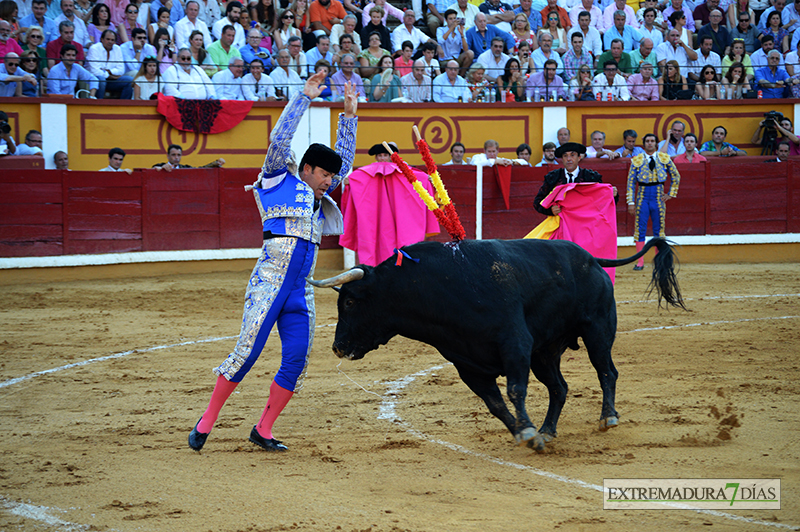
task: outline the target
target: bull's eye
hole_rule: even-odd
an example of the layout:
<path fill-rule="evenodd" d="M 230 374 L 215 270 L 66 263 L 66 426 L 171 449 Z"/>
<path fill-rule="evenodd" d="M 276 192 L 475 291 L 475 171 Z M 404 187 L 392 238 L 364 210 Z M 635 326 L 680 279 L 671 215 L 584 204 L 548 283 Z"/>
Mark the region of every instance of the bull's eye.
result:
<path fill-rule="evenodd" d="M 352 308 L 355 303 L 354 299 L 350 298 L 347 299 L 346 298 L 343 305 L 345 309 L 349 309 Z"/>

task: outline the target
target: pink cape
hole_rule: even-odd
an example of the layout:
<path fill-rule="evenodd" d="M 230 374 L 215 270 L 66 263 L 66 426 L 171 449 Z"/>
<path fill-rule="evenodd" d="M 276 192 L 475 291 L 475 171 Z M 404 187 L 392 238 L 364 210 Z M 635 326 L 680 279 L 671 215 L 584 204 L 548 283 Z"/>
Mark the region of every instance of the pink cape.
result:
<path fill-rule="evenodd" d="M 557 203 L 563 209 L 559 214 L 560 222 L 559 227 L 550 235 L 550 239 L 559 239 L 573 241 L 597 258 L 617 259 L 617 234 L 616 211 L 611 184 L 601 183 L 572 183 L 557 186 L 542 202 L 542 207 L 549 208 Z M 615 268 L 604 268 L 614 283 L 615 279 Z"/>
<path fill-rule="evenodd" d="M 377 162 L 353 171 L 349 177 L 349 183 L 343 190 L 341 204 L 344 216 L 344 231 L 339 240 L 340 246 L 357 251 L 359 263 L 375 266 L 391 256 L 394 249 L 424 240 L 426 235 L 440 233 L 439 225 L 434 214 L 427 208 L 415 190 L 393 162 Z M 425 173 L 412 169 L 417 178 L 433 196 L 433 187 Z"/>

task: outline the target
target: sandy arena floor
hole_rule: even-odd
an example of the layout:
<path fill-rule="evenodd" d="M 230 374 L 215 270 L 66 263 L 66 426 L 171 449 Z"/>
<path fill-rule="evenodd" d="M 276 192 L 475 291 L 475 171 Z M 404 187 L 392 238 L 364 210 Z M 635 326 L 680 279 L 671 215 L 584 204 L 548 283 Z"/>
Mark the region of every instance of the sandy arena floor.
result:
<path fill-rule="evenodd" d="M 513 445 L 512 437 L 458 378 L 453 367 L 428 346 L 398 337 L 360 362 L 340 361 L 330 351 L 336 323 L 335 292 L 317 290 L 318 330 L 304 390 L 294 398 L 276 424 L 276 436 L 291 447 L 288 453 L 270 455 L 246 440 L 266 401 L 269 384 L 279 364 L 279 341 L 275 333 L 257 364 L 228 402 L 202 453 L 190 451 L 185 439 L 207 404 L 215 378 L 211 371 L 228 353 L 239 330 L 244 289 L 249 272 L 20 285 L 0 288 L 0 530 L 193 531 L 520 531 L 533 529 L 642 531 L 683 529 L 768 531 L 800 528 L 800 265 L 688 265 L 678 275 L 691 312 L 658 310 L 654 301 L 643 301 L 647 276 L 622 268 L 617 275 L 619 330 L 613 356 L 621 376 L 616 391 L 621 426 L 605 434 L 597 430 L 601 392 L 584 350 L 566 352 L 561 366 L 571 390 L 559 424 L 559 436 L 542 455 Z M 782 510 L 704 513 L 686 510 L 604 511 L 601 493 L 591 488 L 609 477 L 782 478 Z M 533 421 L 540 424 L 546 409 L 546 389 L 532 378 L 528 404 Z M 335 272 L 317 271 L 317 279 Z"/>

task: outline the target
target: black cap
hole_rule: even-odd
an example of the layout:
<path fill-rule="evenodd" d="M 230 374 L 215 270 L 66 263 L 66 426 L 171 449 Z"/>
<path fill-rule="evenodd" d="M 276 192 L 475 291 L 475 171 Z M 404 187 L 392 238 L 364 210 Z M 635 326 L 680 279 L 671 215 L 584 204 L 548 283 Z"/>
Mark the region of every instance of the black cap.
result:
<path fill-rule="evenodd" d="M 384 147 L 382 143 L 380 144 L 376 144 L 371 147 L 368 153 L 371 156 L 375 156 L 381 154 L 390 154 L 388 150 Z M 398 151 L 397 145 L 393 142 L 388 142 L 394 151 Z"/>
<path fill-rule="evenodd" d="M 586 148 L 584 145 L 574 142 L 568 142 L 556 148 L 555 157 L 559 158 L 563 157 L 564 153 L 569 152 L 575 152 L 582 155 L 586 153 Z"/>
<path fill-rule="evenodd" d="M 309 146 L 302 159 L 299 166 L 300 171 L 304 168 L 306 163 L 313 167 L 320 167 L 326 171 L 337 175 L 341 170 L 342 164 L 342 157 L 330 148 L 322 144 L 316 143 Z"/>

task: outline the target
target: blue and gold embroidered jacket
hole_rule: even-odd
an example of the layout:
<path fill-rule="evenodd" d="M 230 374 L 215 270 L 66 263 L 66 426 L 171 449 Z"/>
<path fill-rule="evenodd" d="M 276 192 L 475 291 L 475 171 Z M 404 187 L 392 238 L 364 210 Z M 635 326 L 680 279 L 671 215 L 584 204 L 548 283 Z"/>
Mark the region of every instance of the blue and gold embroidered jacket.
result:
<path fill-rule="evenodd" d="M 680 181 L 680 175 L 675 165 L 667 153 L 660 152 L 656 152 L 656 166 L 654 170 L 650 170 L 649 165 L 649 160 L 645 154 L 640 154 L 632 158 L 627 183 L 627 204 L 635 204 L 635 198 L 634 196 L 636 183 L 642 183 L 646 184 L 655 183 L 665 184 L 668 178 L 671 178 L 669 196 L 676 197 Z"/>

